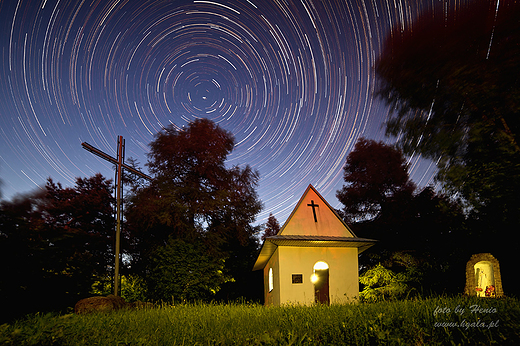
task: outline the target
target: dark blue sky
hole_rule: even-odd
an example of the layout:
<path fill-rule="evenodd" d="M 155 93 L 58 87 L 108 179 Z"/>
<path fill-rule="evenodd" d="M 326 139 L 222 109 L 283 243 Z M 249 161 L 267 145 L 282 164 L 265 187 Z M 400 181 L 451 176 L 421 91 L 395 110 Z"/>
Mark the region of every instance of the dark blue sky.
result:
<path fill-rule="evenodd" d="M 0 2 L 0 175 L 3 197 L 7 199 L 43 185 L 48 176 L 68 187 L 76 178 L 100 173 L 113 178 L 112 166 L 81 148 L 81 142 L 87 142 L 115 156 L 117 135 L 126 138 L 126 157 L 134 157 L 144 166 L 149 143 L 161 128 L 171 123 L 180 127 L 199 117 L 208 117 L 235 135 L 237 144 L 229 160 L 230 165 L 249 165 L 261 172 L 259 195 L 265 206 L 257 221 L 263 222 L 271 212 L 283 223 L 307 186 L 311 184 L 335 207 L 340 207 L 334 192 L 343 186 L 342 169 L 346 157 L 360 136 L 393 142 L 392 138 L 385 138 L 383 124 L 389 110 L 373 96 L 375 81 L 373 66 L 387 34 L 392 26 L 408 27 L 419 13 L 439 1 L 372 0 L 316 1 L 312 0 L 278 1 L 184 1 L 106 0 L 94 1 L 13 0 Z M 414 181 L 422 186 L 432 183 L 433 164 L 412 158 L 410 170 Z"/>

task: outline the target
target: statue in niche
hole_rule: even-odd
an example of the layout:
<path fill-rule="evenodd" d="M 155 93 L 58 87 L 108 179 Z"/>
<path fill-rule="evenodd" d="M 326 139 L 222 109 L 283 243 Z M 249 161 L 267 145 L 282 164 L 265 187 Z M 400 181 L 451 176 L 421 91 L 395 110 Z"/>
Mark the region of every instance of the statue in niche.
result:
<path fill-rule="evenodd" d="M 498 260 L 489 253 L 482 253 L 480 254 L 476 254 L 471 257 L 466 266 L 466 284 L 464 292 L 468 296 L 491 297 L 498 297 L 503 296 L 502 281 L 501 283 L 500 269 Z"/>

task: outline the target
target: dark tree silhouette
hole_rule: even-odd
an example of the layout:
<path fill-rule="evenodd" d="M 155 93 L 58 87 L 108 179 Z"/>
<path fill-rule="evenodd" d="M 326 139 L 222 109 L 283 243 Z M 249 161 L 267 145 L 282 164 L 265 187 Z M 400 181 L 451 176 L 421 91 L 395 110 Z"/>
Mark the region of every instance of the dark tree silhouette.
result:
<path fill-rule="evenodd" d="M 113 263 L 112 249 L 113 245 L 112 237 L 114 228 L 112 186 L 110 181 L 98 174 L 89 178 L 77 178 L 75 186 L 71 188 L 65 188 L 49 179 L 44 189 L 24 196 L 15 197 L 12 201 L 1 201 L 0 206 L 0 260 L 8 265 L 0 266 L 0 303 L 3 307 L 0 318 L 18 317 L 25 313 L 41 311 L 56 311 L 74 305 L 76 301 L 89 295 L 91 286 L 95 280 L 107 275 L 109 264 Z"/>
<path fill-rule="evenodd" d="M 399 143 L 406 153 L 417 152 L 434 160 L 439 169 L 437 178 L 442 182 L 447 194 L 463 196 L 472 220 L 467 246 L 474 252 L 492 252 L 504 260 L 503 270 L 505 279 L 516 278 L 513 255 L 520 245 L 517 238 L 504 242 L 503 237 L 517 232 L 520 227 L 520 151 L 518 139 L 520 128 L 520 9 L 520 3 L 513 1 L 472 1 L 457 7 L 442 9 L 438 8 L 419 17 L 414 24 L 403 31 L 397 26 L 389 36 L 375 68 L 381 83 L 379 93 L 395 111 L 387 126 L 387 133 L 399 136 Z M 509 286 L 518 291 L 518 279 Z"/>
<path fill-rule="evenodd" d="M 458 255 L 464 236 L 463 227 L 465 219 L 462 209 L 457 202 L 436 193 L 430 186 L 415 193 L 415 184 L 410 181 L 405 158 L 401 151 L 392 146 L 383 143 L 361 138 L 347 158 L 344 177 L 346 185 L 336 194 L 344 206 L 342 214 L 358 236 L 379 240 L 376 245 L 360 257 L 360 264 L 366 268 L 375 268 L 380 263 L 398 273 L 406 273 L 406 277 L 411 280 L 407 287 L 428 291 L 443 292 L 449 284 L 451 292 L 459 287 L 449 282 L 453 278 L 452 274 L 458 275 L 457 266 L 463 266 Z M 414 264 L 410 265 L 401 261 L 396 262 L 394 258 L 410 258 Z M 416 273 L 418 277 L 412 278 L 412 272 Z M 446 279 L 440 280 L 439 275 Z"/>
<path fill-rule="evenodd" d="M 65 188 L 49 179 L 45 187 L 46 192 L 44 203 L 40 208 L 44 223 L 44 228 L 47 233 L 50 246 L 54 249 L 48 259 L 58 271 L 71 273 L 71 276 L 86 276 L 83 280 L 77 279 L 76 288 L 70 290 L 80 295 L 87 296 L 93 282 L 88 277 L 94 278 L 104 275 L 107 271 L 108 266 L 113 264 L 114 233 L 115 225 L 113 213 L 114 201 L 111 181 L 98 174 L 88 178 L 77 178 L 74 188 Z"/>
<path fill-rule="evenodd" d="M 273 215 L 271 212 L 270 214 L 267 221 L 266 226 L 262 235 L 261 240 L 264 241 L 266 237 L 277 235 L 280 230 L 280 226 L 277 220 Z"/>
<path fill-rule="evenodd" d="M 371 220 L 384 213 L 386 208 L 391 208 L 391 205 L 406 200 L 410 200 L 415 189 L 415 185 L 410 181 L 405 158 L 399 150 L 383 143 L 361 138 L 357 142 L 353 151 L 348 155 L 344 169 L 344 178 L 345 184 L 341 190 L 337 191 L 337 197 L 344 206 L 343 215 L 348 223 Z"/>

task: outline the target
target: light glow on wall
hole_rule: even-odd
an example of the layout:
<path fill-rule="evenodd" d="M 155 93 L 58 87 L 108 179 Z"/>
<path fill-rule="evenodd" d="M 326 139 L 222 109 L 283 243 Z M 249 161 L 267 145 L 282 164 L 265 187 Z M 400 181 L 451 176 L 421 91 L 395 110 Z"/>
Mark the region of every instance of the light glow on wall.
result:
<path fill-rule="evenodd" d="M 317 261 L 313 268 L 315 270 L 324 270 L 329 268 L 329 267 L 327 263 L 322 261 Z"/>
<path fill-rule="evenodd" d="M 271 268 L 269 268 L 269 279 L 268 277 L 269 292 L 271 292 L 274 288 L 274 284 L 273 269 Z"/>
<path fill-rule="evenodd" d="M 325 270 L 329 269 L 329 267 L 327 263 L 323 261 L 320 261 L 316 262 L 313 268 L 313 272 L 314 271 L 310 278 L 310 279 L 312 283 L 316 283 L 319 279 L 319 277 L 316 273 L 317 270 Z"/>

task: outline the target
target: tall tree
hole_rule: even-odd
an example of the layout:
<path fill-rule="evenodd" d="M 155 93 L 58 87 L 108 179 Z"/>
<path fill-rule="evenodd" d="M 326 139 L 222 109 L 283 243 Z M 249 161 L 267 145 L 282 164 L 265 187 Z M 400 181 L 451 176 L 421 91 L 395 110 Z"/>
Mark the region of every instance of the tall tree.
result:
<path fill-rule="evenodd" d="M 415 189 L 415 185 L 409 178 L 407 163 L 400 150 L 381 142 L 360 138 L 357 142 L 353 151 L 348 155 L 344 169 L 344 180 L 346 184 L 337 193 L 337 197 L 344 206 L 343 215 L 348 223 L 371 220 L 381 215 L 394 204 L 403 201 L 410 200 Z"/>
<path fill-rule="evenodd" d="M 134 257 L 139 262 L 145 263 L 149 254 L 167 243 L 170 238 L 183 240 L 187 242 L 206 242 L 209 255 L 226 261 L 225 268 L 235 279 L 244 271 L 244 263 L 249 263 L 257 247 L 256 240 L 253 236 L 257 229 L 251 225 L 262 206 L 255 190 L 260 175 L 248 166 L 242 168 L 235 166 L 227 169 L 225 162 L 234 147 L 234 137 L 211 121 L 206 119 L 198 119 L 181 129 L 170 126 L 157 134 L 154 140 L 150 145 L 151 149 L 147 165 L 155 178 L 149 186 L 137 190 L 127 211 L 127 221 L 137 248 Z"/>
<path fill-rule="evenodd" d="M 263 233 L 261 239 L 263 241 L 268 237 L 272 236 L 277 235 L 280 230 L 280 226 L 277 220 L 272 213 L 270 213 Z"/>
<path fill-rule="evenodd" d="M 41 207 L 41 211 L 44 223 L 44 228 L 48 235 L 51 247 L 55 249 L 49 259 L 57 270 L 63 273 L 70 273 L 70 278 L 74 277 L 76 288 L 72 290 L 81 295 L 87 295 L 92 285 L 92 279 L 104 275 L 114 260 L 113 253 L 114 215 L 113 217 L 114 200 L 112 193 L 113 188 L 111 182 L 98 173 L 90 178 L 77 178 L 74 188 L 65 188 L 49 179 L 45 187 L 46 191 L 44 203 Z M 81 279 L 81 275 L 89 279 Z"/>

